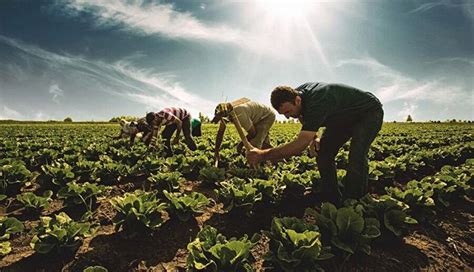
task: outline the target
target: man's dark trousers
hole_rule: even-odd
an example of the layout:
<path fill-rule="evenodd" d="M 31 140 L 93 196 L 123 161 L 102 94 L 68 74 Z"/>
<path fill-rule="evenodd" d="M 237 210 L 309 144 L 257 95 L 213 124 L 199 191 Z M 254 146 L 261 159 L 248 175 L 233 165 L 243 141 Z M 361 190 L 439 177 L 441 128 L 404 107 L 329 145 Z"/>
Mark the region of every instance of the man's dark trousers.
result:
<path fill-rule="evenodd" d="M 345 199 L 350 198 L 357 199 L 365 195 L 368 191 L 368 152 L 371 144 L 380 130 L 383 122 L 383 109 L 379 108 L 365 113 L 352 124 L 348 125 L 328 125 L 322 135 L 320 142 L 320 148 L 317 159 L 319 171 L 322 179 L 321 188 L 323 196 L 333 203 L 341 203 L 342 197 Z M 350 138 L 349 161 L 346 175 L 343 181 L 344 187 L 342 195 L 340 192 L 337 181 L 335 158 L 339 150 Z"/>

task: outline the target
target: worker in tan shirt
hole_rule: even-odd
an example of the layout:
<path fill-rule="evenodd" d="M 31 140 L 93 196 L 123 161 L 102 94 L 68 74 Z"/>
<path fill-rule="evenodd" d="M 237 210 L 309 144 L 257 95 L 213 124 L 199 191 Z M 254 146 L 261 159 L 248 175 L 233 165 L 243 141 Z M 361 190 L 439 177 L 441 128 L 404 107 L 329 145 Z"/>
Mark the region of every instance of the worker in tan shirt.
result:
<path fill-rule="evenodd" d="M 217 162 L 219 159 L 219 152 L 226 126 L 226 122 L 230 121 L 235 124 L 235 121 L 230 114 L 231 111 L 234 111 L 242 127 L 247 133 L 247 138 L 252 146 L 264 149 L 271 147 L 269 133 L 269 131 L 275 121 L 275 114 L 271 108 L 263 104 L 252 101 L 250 101 L 234 106 L 230 103 L 222 103 L 218 104 L 215 110 L 215 115 L 211 122 L 216 123 L 220 121 L 220 124 L 216 139 L 215 156 Z M 238 152 L 242 150 L 243 143 L 241 142 L 237 147 Z"/>

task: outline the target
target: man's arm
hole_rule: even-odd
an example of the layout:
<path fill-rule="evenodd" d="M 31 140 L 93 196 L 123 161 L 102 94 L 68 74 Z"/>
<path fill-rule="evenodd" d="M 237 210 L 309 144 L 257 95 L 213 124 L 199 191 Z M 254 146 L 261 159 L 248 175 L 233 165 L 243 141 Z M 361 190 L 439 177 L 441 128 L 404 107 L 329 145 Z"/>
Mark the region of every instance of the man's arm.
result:
<path fill-rule="evenodd" d="M 153 147 L 153 149 L 156 145 L 157 140 L 158 136 L 158 133 L 160 129 L 160 125 L 153 125 L 153 129 L 150 143 L 151 147 Z"/>
<path fill-rule="evenodd" d="M 262 150 L 256 148 L 251 150 L 247 152 L 247 158 L 250 164 L 254 165 L 259 163 L 259 162 L 268 160 L 272 161 L 276 161 L 296 155 L 300 154 L 310 143 L 313 139 L 317 132 L 311 131 L 301 131 L 298 136 L 295 140 L 287 144 L 274 148 Z"/>

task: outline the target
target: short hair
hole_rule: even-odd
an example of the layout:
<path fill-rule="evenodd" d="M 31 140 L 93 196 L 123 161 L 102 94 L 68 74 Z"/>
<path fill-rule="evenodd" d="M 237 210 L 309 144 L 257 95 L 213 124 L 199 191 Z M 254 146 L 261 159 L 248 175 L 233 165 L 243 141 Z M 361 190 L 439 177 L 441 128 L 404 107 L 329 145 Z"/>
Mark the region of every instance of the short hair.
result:
<path fill-rule="evenodd" d="M 274 109 L 278 111 L 280 107 L 283 103 L 288 102 L 294 103 L 296 96 L 298 96 L 298 92 L 294 89 L 292 87 L 286 86 L 278 86 L 272 91 L 271 96 L 271 103 Z"/>
<path fill-rule="evenodd" d="M 155 117 L 155 116 L 154 112 L 149 112 L 148 114 L 147 112 L 146 118 L 146 122 L 151 126 L 153 125 L 153 121 Z"/>

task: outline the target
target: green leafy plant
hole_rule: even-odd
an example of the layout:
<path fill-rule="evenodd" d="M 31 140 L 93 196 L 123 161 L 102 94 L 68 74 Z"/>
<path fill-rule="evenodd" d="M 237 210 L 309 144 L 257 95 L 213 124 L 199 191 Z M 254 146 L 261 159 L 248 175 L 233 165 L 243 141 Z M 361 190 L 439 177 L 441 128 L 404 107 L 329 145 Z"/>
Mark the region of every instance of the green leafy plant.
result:
<path fill-rule="evenodd" d="M 206 167 L 200 170 L 199 173 L 199 179 L 205 184 L 209 184 L 214 185 L 221 181 L 225 179 L 225 170 L 222 168 L 215 167 L 211 166 L 212 167 Z"/>
<path fill-rule="evenodd" d="M 200 193 L 194 192 L 189 194 L 175 193 L 170 193 L 164 190 L 164 195 L 168 200 L 169 204 L 167 210 L 171 215 L 175 215 L 182 221 L 188 221 L 194 214 L 198 214 L 203 212 L 203 208 L 209 204 L 209 199 L 204 195 Z"/>
<path fill-rule="evenodd" d="M 324 245 L 330 245 L 341 252 L 345 255 L 352 255 L 359 249 L 367 254 L 370 254 L 371 249 L 370 244 L 371 240 L 380 236 L 380 222 L 375 218 L 368 217 L 364 218 L 361 210 L 354 209 L 353 207 L 345 207 L 337 209 L 333 204 L 327 202 L 322 204 L 320 213 L 312 209 L 307 209 L 306 214 L 314 217 L 322 235 L 321 240 Z"/>
<path fill-rule="evenodd" d="M 320 233 L 317 226 L 306 222 L 304 220 L 293 217 L 288 217 L 280 218 L 276 217 L 272 219 L 271 230 L 263 233 L 270 238 L 270 251 L 266 257 L 278 270 L 287 271 L 314 271 L 319 268 L 318 261 L 330 258 L 334 256 L 326 251 L 329 249 L 324 249 L 320 240 Z"/>
<path fill-rule="evenodd" d="M 196 239 L 188 244 L 187 247 L 189 254 L 187 261 L 187 267 L 189 271 L 210 271 L 214 272 L 221 271 L 232 272 L 253 271 L 251 264 L 253 260 L 250 250 L 255 244 L 259 237 L 260 236 L 254 236 L 250 241 L 246 235 L 240 239 L 232 238 L 228 240 L 213 227 L 206 225 L 197 235 Z"/>
<path fill-rule="evenodd" d="M 123 231 L 132 235 L 144 231 L 150 231 L 158 229 L 163 224 L 162 212 L 166 207 L 166 203 L 160 203 L 154 193 L 146 192 L 138 190 L 133 193 L 125 193 L 125 195 L 121 197 L 119 196 L 114 198 L 110 201 L 112 205 L 118 212 L 112 220 L 115 225 L 115 230 L 123 229 Z"/>
<path fill-rule="evenodd" d="M 66 184 L 74 179 L 75 175 L 71 166 L 66 163 L 56 162 L 50 165 L 45 165 L 41 166 L 43 173 L 43 182 L 48 186 L 58 187 L 62 187 L 66 185 Z"/>
<path fill-rule="evenodd" d="M 51 197 L 53 193 L 49 190 L 48 190 L 43 193 L 43 196 L 38 196 L 31 192 L 26 192 L 19 195 L 17 195 L 16 199 L 21 203 L 22 203 L 26 210 L 29 211 L 33 211 L 37 212 L 43 209 L 48 208 L 51 201 L 52 201 Z"/>
<path fill-rule="evenodd" d="M 66 250 L 75 251 L 82 244 L 83 238 L 87 237 L 93 234 L 94 230 L 90 223 L 81 223 L 73 221 L 66 213 L 62 212 L 52 218 L 47 216 L 41 217 L 40 224 L 34 229 L 35 235 L 30 244 L 32 249 L 39 253 L 44 254 L 51 252 L 59 252 L 62 250 Z"/>
<path fill-rule="evenodd" d="M 22 161 L 14 160 L 2 159 L 4 160 L 0 160 L 0 193 L 8 195 L 14 195 L 18 193 L 20 188 L 31 178 L 32 174 L 26 167 Z"/>
<path fill-rule="evenodd" d="M 148 180 L 151 184 L 151 187 L 159 191 L 160 192 L 164 190 L 165 190 L 169 192 L 174 192 L 179 190 L 180 183 L 185 180 L 180 172 L 166 172 L 164 173 L 158 173 L 149 177 Z"/>
<path fill-rule="evenodd" d="M 13 217 L 7 218 L 8 217 L 3 217 L 1 218 L 0 219 L 0 256 L 4 256 L 10 253 L 12 249 L 11 248 L 11 243 L 8 241 L 4 241 L 10 239 L 10 235 L 16 233 L 23 232 L 24 228 L 23 224 L 17 219 Z"/>
<path fill-rule="evenodd" d="M 364 217 L 370 217 L 377 218 L 379 222 L 383 222 L 380 229 L 383 234 L 387 234 L 387 231 L 396 236 L 400 236 L 406 232 L 408 226 L 417 223 L 417 221 L 411 217 L 405 212 L 409 209 L 408 205 L 389 196 L 385 195 L 375 198 L 369 195 L 366 195 L 358 201 L 350 199 L 345 202 L 345 206 L 350 206 L 357 210 L 362 210 Z"/>
<path fill-rule="evenodd" d="M 108 272 L 108 271 L 105 267 L 101 266 L 90 266 L 86 268 L 82 271 L 85 272 Z"/>
<path fill-rule="evenodd" d="M 226 181 L 220 183 L 220 188 L 215 190 L 218 196 L 218 200 L 224 205 L 224 210 L 228 212 L 236 208 L 248 214 L 252 211 L 252 209 L 256 202 L 262 201 L 262 195 L 252 183 L 240 178 L 233 178 L 232 180 Z"/>
<path fill-rule="evenodd" d="M 72 181 L 58 191 L 57 196 L 60 199 L 64 199 L 64 204 L 69 207 L 74 206 L 84 205 L 87 210 L 91 211 L 93 206 L 97 205 L 97 197 L 105 191 L 107 187 L 103 185 L 92 184 L 88 182 L 83 183 L 79 184 L 74 181 Z"/>

